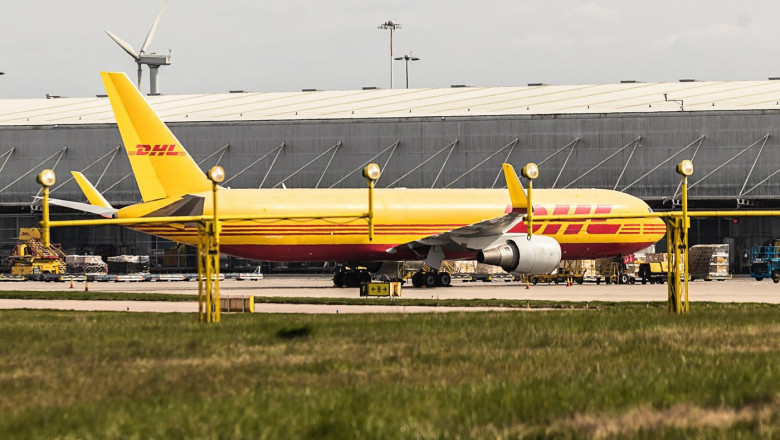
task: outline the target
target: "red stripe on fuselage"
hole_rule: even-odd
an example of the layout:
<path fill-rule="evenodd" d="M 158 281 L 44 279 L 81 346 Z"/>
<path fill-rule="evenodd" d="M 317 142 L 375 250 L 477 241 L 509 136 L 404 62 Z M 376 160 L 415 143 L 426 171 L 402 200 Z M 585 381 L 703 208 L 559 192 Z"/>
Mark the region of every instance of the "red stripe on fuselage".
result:
<path fill-rule="evenodd" d="M 259 260 L 285 262 L 310 261 L 383 261 L 418 260 L 423 259 L 425 255 L 418 255 L 403 247 L 398 248 L 397 252 L 390 254 L 385 251 L 394 245 L 240 245 L 223 245 L 220 246 L 221 252 L 240 257 Z M 654 242 L 640 242 L 638 243 L 573 243 L 561 245 L 563 259 L 590 259 L 611 257 L 622 254 L 627 255 L 646 248 Z M 452 259 L 476 259 L 476 252 L 445 253 L 445 258 Z"/>

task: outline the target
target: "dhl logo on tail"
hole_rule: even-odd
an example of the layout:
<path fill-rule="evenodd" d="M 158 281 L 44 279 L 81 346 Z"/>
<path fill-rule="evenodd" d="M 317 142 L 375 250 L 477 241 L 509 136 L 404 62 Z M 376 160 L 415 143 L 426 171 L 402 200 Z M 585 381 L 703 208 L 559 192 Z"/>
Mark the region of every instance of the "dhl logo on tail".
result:
<path fill-rule="evenodd" d="M 177 152 L 175 144 L 167 145 L 166 144 L 160 145 L 158 144 L 153 146 L 140 144 L 135 147 L 136 151 L 129 151 L 128 154 L 131 155 L 143 156 L 147 155 L 152 156 L 184 156 L 187 154 L 184 150 L 180 149 Z"/>

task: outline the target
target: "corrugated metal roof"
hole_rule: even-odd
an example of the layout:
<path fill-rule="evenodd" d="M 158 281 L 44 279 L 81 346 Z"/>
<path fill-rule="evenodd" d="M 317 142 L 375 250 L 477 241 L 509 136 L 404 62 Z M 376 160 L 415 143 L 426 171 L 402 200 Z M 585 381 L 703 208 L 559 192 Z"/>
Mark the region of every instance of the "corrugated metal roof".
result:
<path fill-rule="evenodd" d="M 237 93 L 190 95 L 169 95 L 146 97 L 165 122 L 195 121 L 229 121 L 423 117 L 611 113 L 632 112 L 649 113 L 653 112 L 780 109 L 780 80 L 760 81 L 687 82 L 669 83 L 630 83 L 591 85 L 504 87 L 462 87 L 427 89 L 392 89 L 256 93 Z M 107 98 L 58 98 L 54 99 L 0 99 L 0 125 L 33 125 L 114 123 Z"/>

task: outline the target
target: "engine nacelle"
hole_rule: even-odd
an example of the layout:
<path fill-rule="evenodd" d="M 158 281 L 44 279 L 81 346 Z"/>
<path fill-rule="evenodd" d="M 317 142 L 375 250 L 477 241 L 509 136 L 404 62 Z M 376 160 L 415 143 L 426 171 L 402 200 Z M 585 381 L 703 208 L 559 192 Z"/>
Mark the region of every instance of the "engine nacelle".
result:
<path fill-rule="evenodd" d="M 483 250 L 477 254 L 477 262 L 498 266 L 508 272 L 522 274 L 538 274 L 549 273 L 556 269 L 561 259 L 561 250 L 560 245 L 554 238 L 534 234 L 529 241 L 527 234 L 514 234 L 504 237 L 506 242 Z"/>

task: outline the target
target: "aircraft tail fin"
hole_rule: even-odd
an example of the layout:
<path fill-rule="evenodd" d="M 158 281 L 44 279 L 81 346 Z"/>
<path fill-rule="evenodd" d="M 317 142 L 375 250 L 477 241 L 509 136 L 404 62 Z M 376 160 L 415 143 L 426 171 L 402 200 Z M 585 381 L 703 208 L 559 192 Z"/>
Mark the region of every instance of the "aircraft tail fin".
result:
<path fill-rule="evenodd" d="M 528 205 L 528 200 L 524 189 L 514 169 L 511 164 L 505 163 L 502 166 L 504 173 L 512 204 L 513 209 L 527 209 Z"/>
<path fill-rule="evenodd" d="M 154 200 L 210 190 L 212 184 L 174 135 L 154 111 L 124 73 L 120 72 L 100 72 L 108 95 L 135 178 L 144 201 Z"/>

